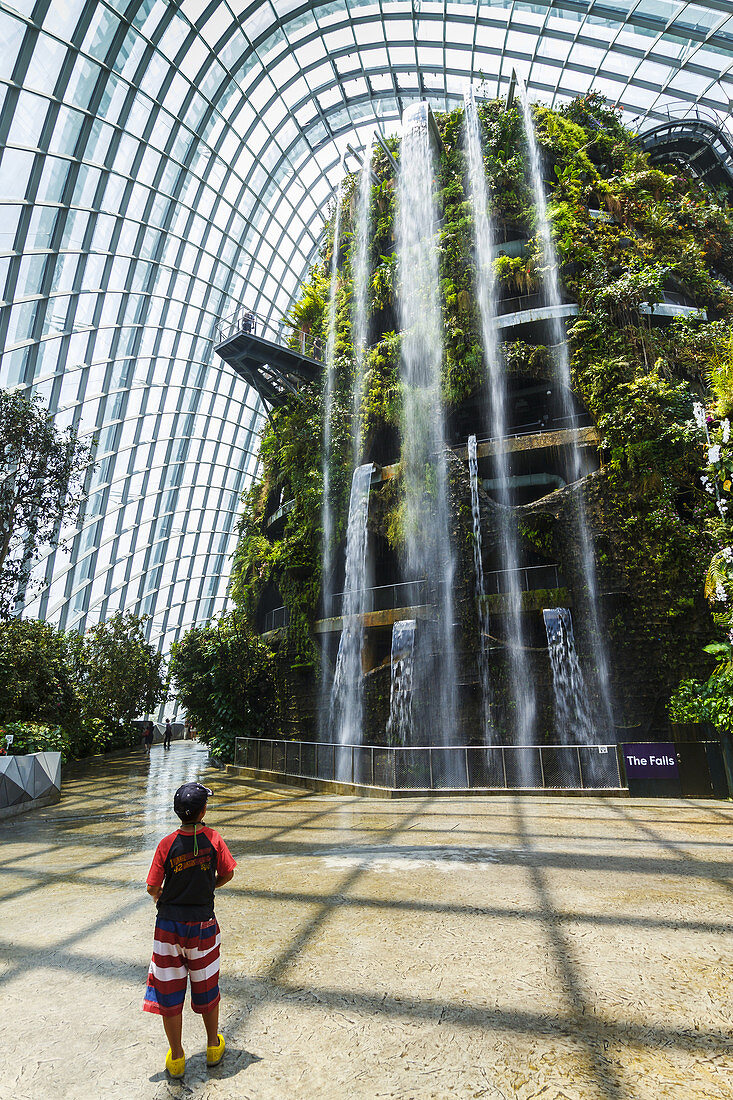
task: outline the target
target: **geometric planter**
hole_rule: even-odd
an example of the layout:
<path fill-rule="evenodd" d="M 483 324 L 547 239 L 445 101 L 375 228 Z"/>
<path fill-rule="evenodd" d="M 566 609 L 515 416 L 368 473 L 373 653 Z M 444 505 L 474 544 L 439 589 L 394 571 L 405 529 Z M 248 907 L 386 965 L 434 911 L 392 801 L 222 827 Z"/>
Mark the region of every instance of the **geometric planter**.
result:
<path fill-rule="evenodd" d="M 0 757 L 0 818 L 10 817 L 40 805 L 47 805 L 59 800 L 61 784 L 61 752 L 39 752 L 32 754 Z"/>

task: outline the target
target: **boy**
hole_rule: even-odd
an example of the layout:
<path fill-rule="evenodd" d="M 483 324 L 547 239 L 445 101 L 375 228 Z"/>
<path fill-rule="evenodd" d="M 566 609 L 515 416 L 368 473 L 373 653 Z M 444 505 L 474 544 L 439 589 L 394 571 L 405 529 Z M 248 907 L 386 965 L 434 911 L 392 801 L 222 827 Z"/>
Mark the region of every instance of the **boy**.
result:
<path fill-rule="evenodd" d="M 188 975 L 191 980 L 192 1010 L 202 1016 L 207 1035 L 207 1065 L 216 1065 L 224 1055 L 225 1041 L 218 1028 L 220 994 L 218 985 L 220 932 L 214 913 L 214 890 L 232 880 L 236 863 L 220 835 L 203 823 L 210 789 L 195 781 L 179 787 L 174 797 L 174 810 L 183 825 L 158 844 L 147 879 L 147 890 L 157 903 L 157 915 L 152 959 L 147 980 L 144 1010 L 161 1015 L 170 1046 L 164 1066 L 172 1078 L 184 1077 L 185 1055 L 182 1045 L 182 1013 Z"/>

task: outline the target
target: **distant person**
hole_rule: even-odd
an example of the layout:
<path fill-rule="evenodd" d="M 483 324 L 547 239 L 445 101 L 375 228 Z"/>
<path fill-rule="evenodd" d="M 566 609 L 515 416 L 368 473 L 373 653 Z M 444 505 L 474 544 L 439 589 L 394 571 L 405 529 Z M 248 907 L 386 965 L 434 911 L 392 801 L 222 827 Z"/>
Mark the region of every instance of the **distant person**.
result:
<path fill-rule="evenodd" d="M 243 332 L 247 334 L 255 334 L 255 315 L 249 310 L 244 314 L 243 321 Z"/>
<path fill-rule="evenodd" d="M 170 749 L 171 745 L 172 733 L 172 728 L 171 724 L 170 719 L 166 719 L 163 744 L 164 749 Z"/>
<path fill-rule="evenodd" d="M 153 949 L 143 1009 L 161 1016 L 170 1045 L 164 1066 L 172 1078 L 182 1078 L 185 1071 L 185 1053 L 182 1046 L 182 1015 L 188 976 L 191 981 L 191 1003 L 193 1011 L 201 1015 L 207 1034 L 207 1065 L 217 1065 L 223 1055 L 226 1041 L 218 1031 L 220 994 L 219 985 L 220 930 L 214 914 L 214 891 L 232 879 L 236 863 L 221 836 L 203 823 L 211 790 L 197 782 L 183 784 L 175 793 L 173 807 L 182 824 L 177 831 L 167 836 L 158 844 L 147 879 L 147 892 L 156 900 L 157 910 Z"/>
<path fill-rule="evenodd" d="M 144 750 L 147 755 L 149 755 L 154 739 L 154 727 L 152 721 L 149 721 L 145 729 L 144 736 Z"/>

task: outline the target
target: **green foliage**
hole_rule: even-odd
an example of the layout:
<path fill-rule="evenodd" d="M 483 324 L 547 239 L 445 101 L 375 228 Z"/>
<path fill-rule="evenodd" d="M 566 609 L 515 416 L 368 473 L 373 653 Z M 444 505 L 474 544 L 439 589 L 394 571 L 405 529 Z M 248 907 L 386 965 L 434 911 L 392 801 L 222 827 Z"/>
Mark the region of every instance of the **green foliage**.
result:
<path fill-rule="evenodd" d="M 90 628 L 80 641 L 75 651 L 77 680 L 85 712 L 110 723 L 114 731 L 122 724 L 128 724 L 139 714 L 152 712 L 167 696 L 167 687 L 163 673 L 163 656 L 145 641 L 143 628 L 146 618 L 140 618 L 131 613 L 118 612 L 107 621 Z"/>
<path fill-rule="evenodd" d="M 150 706 L 120 713 L 119 700 L 106 697 L 99 676 L 99 668 L 92 656 L 96 646 L 77 634 L 59 632 L 50 624 L 36 620 L 13 619 L 0 622 L 0 721 L 8 732 L 19 732 L 12 751 L 40 751 L 44 747 L 59 748 L 65 759 L 82 757 L 97 752 L 134 745 L 140 737 L 129 721 L 145 709 L 150 710 L 160 696 L 159 691 Z M 119 654 L 120 678 L 126 681 L 117 689 L 128 701 L 134 684 L 139 681 L 139 661 L 128 647 Z M 62 731 L 45 743 L 43 730 Z M 154 663 L 159 668 L 161 659 L 156 653 Z M 21 747 L 27 743 L 37 746 L 27 750 Z M 97 634 L 106 627 L 96 627 Z M 117 660 L 110 653 L 109 662 Z M 147 695 L 142 702 L 152 702 Z"/>
<path fill-rule="evenodd" d="M 30 722 L 11 722 L 0 724 L 0 748 L 4 743 L 5 734 L 13 734 L 13 742 L 6 751 L 10 754 L 17 755 L 46 751 L 57 751 L 61 753 L 62 763 L 116 748 L 130 747 L 139 741 L 139 733 L 133 729 L 121 731 L 116 738 L 111 738 L 109 731 L 101 721 L 83 717 L 71 727 Z"/>
<path fill-rule="evenodd" d="M 66 762 L 71 757 L 71 750 L 69 734 L 62 727 L 29 722 L 12 722 L 0 724 L 0 751 L 5 752 L 10 755 L 24 755 L 30 753 L 46 751 L 59 751 L 62 755 L 62 762 Z M 5 739 L 7 735 L 13 736 L 13 742 L 5 749 Z"/>
<path fill-rule="evenodd" d="M 325 320 L 329 295 L 329 275 L 321 269 L 316 268 L 311 273 L 310 280 L 303 286 L 301 296 L 291 309 L 289 317 L 295 331 L 291 341 L 293 347 L 300 347 L 297 331 L 307 334 L 305 349 L 307 353 L 318 356 L 318 349 L 324 347 L 326 339 Z"/>
<path fill-rule="evenodd" d="M 509 292 L 515 295 L 526 295 L 535 291 L 538 287 L 538 258 L 536 254 L 528 256 L 511 257 L 504 255 L 499 255 L 494 262 L 496 277 L 499 283 L 503 283 L 507 288 Z"/>
<path fill-rule="evenodd" d="M 678 723 L 699 722 L 709 722 L 721 733 L 729 732 L 733 725 L 733 676 L 729 675 L 713 677 L 706 681 L 691 679 L 683 680 L 673 694 L 668 705 L 668 712 L 671 720 Z"/>
<path fill-rule="evenodd" d="M 508 373 L 536 379 L 551 376 L 553 368 L 548 347 L 544 345 L 532 345 L 520 340 L 518 340 L 504 346 L 504 364 Z"/>
<path fill-rule="evenodd" d="M 367 428 L 373 429 L 379 424 L 398 425 L 401 403 L 398 376 L 401 336 L 394 332 L 387 332 L 368 354 L 366 364 L 365 392 L 366 416 Z"/>
<path fill-rule="evenodd" d="M 34 722 L 53 725 L 79 719 L 80 702 L 77 696 L 67 636 L 59 632 L 50 624 L 37 620 L 16 618 L 0 622 L 0 722 Z"/>
<path fill-rule="evenodd" d="M 171 674 L 176 694 L 213 755 L 225 762 L 233 762 L 236 736 L 277 736 L 279 732 L 277 691 L 272 650 L 256 637 L 241 613 L 234 611 L 203 627 L 190 630 L 173 646 L 171 656 Z"/>
<path fill-rule="evenodd" d="M 613 391 L 613 406 L 599 418 L 598 425 L 611 455 L 611 467 L 616 472 L 625 470 L 643 482 L 647 488 L 658 485 L 662 477 L 675 473 L 680 481 L 690 477 L 697 465 L 697 437 L 689 422 L 692 414 L 693 397 L 686 383 L 673 385 L 654 373 L 637 376 L 632 382 L 621 382 Z"/>
<path fill-rule="evenodd" d="M 89 466 L 90 445 L 80 442 L 74 429 L 57 430 L 38 397 L 28 399 L 17 391 L 0 390 L 0 567 L 0 617 L 6 617 L 13 611 L 18 587 L 27 583 L 33 562 L 44 545 L 58 545 L 62 523 L 72 521 L 85 497 L 82 483 Z"/>
<path fill-rule="evenodd" d="M 712 342 L 709 355 L 709 366 L 707 370 L 707 382 L 715 398 L 715 411 L 720 418 L 728 418 L 733 416 L 733 328 L 728 328 L 721 331 L 717 339 Z"/>

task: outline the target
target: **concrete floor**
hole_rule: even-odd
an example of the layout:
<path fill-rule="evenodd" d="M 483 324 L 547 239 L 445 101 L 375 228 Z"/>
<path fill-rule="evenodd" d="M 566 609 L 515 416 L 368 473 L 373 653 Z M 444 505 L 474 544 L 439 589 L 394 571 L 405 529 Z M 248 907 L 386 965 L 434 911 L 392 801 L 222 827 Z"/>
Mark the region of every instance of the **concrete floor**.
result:
<path fill-rule="evenodd" d="M 149 766 L 141 757 L 95 762 L 65 781 L 61 804 L 0 825 L 0 981 L 3 994 L 0 1030 L 0 1097 L 16 1100 L 183 1097 L 252 1100 L 485 1098 L 489 1100 L 632 1100 L 730 1100 L 733 1095 L 733 925 L 731 921 L 733 808 L 730 803 L 509 797 L 388 801 L 319 795 L 233 780 L 207 767 L 202 749 L 176 743 L 169 754 L 154 748 Z M 229 1049 L 220 1068 L 206 1071 L 201 1025 L 186 1006 L 183 1034 L 189 1060 L 184 1084 L 169 1083 L 161 1069 L 166 1048 L 161 1022 L 141 1010 L 155 912 L 143 884 L 156 841 L 175 826 L 171 796 L 180 782 L 199 776 L 215 791 L 207 821 L 223 833 L 240 865 L 233 883 L 220 893 L 216 908 L 223 935 L 223 1026 Z"/>

